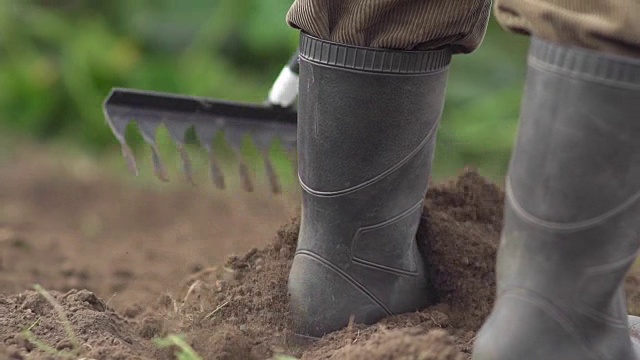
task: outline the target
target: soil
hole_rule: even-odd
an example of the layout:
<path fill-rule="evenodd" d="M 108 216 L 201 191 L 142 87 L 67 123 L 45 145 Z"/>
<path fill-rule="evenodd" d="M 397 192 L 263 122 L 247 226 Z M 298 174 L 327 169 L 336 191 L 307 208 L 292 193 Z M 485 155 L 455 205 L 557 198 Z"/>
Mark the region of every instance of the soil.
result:
<path fill-rule="evenodd" d="M 492 307 L 495 283 L 494 263 L 502 222 L 502 189 L 468 168 L 452 181 L 431 185 L 417 238 L 430 266 L 430 278 L 438 295 L 437 304 L 421 311 L 389 317 L 371 326 L 352 324 L 315 342 L 301 342 L 291 337 L 287 307 L 286 282 L 299 228 L 296 195 L 272 197 L 256 194 L 206 194 L 199 188 L 150 189 L 111 178 L 82 161 L 61 171 L 60 164 L 31 154 L 12 158 L 11 171 L 0 170 L 0 359 L 56 359 L 65 357 L 95 359 L 175 359 L 177 347 L 160 347 L 154 340 L 178 333 L 204 359 L 271 359 L 283 354 L 303 359 L 385 359 L 468 360 L 475 334 Z M 640 303 L 640 277 L 634 267 L 627 279 L 628 303 L 633 312 Z M 34 289 L 33 284 L 40 284 L 45 290 Z"/>

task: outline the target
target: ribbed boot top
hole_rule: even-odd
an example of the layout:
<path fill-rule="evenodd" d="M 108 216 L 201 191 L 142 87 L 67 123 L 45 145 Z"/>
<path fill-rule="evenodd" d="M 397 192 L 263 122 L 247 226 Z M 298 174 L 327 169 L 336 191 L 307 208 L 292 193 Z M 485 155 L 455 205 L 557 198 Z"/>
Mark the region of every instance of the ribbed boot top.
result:
<path fill-rule="evenodd" d="M 640 89 L 640 59 L 620 56 L 582 48 L 560 45 L 540 38 L 532 37 L 528 60 L 530 65 L 545 70 L 560 73 L 564 75 L 589 81 L 594 81 L 627 88 Z"/>
<path fill-rule="evenodd" d="M 361 71 L 397 74 L 417 74 L 432 73 L 447 68 L 451 62 L 452 54 L 451 49 L 445 49 L 429 51 L 411 51 L 361 47 L 341 44 L 316 38 L 301 31 L 300 48 L 300 57 L 312 62 L 325 65 Z"/>

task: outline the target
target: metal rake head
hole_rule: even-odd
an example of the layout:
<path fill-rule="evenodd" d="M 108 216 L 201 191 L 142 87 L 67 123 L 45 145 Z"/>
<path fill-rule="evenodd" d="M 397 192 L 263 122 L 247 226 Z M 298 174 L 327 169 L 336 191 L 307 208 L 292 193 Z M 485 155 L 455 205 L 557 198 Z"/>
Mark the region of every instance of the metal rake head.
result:
<path fill-rule="evenodd" d="M 156 142 L 156 133 L 160 125 L 165 125 L 180 154 L 183 173 L 189 182 L 193 183 L 191 163 L 185 147 L 187 131 L 193 128 L 199 142 L 209 154 L 210 178 L 217 188 L 225 189 L 224 177 L 213 149 L 213 141 L 219 132 L 223 132 L 224 136 L 234 153 L 239 166 L 239 173 L 245 190 L 253 191 L 253 186 L 247 165 L 241 151 L 242 141 L 246 135 L 250 136 L 261 153 L 271 189 L 275 193 L 281 192 L 281 187 L 268 152 L 276 137 L 280 139 L 285 149 L 295 164 L 295 157 L 297 133 L 297 114 L 295 110 L 276 106 L 238 103 L 205 98 L 130 89 L 113 88 L 103 104 L 104 115 L 113 133 L 120 144 L 129 169 L 135 175 L 139 174 L 135 158 L 125 139 L 125 133 L 129 123 L 136 123 L 144 140 L 151 148 L 155 176 L 164 181 L 168 181 L 168 176 L 160 157 Z"/>

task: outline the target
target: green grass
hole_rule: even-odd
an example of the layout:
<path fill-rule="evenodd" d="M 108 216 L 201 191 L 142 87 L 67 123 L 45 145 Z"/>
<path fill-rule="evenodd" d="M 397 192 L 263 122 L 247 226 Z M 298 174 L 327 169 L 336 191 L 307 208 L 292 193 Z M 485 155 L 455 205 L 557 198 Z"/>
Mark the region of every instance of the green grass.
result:
<path fill-rule="evenodd" d="M 164 338 L 158 338 L 154 339 L 154 343 L 160 348 L 174 347 L 174 346 L 178 348 L 175 353 L 177 360 L 203 360 L 188 344 L 183 338 L 182 336 L 176 335 L 170 335 Z"/>
<path fill-rule="evenodd" d="M 84 359 L 85 350 L 74 331 L 69 321 L 63 308 L 53 297 L 53 296 L 40 285 L 36 284 L 33 288 L 52 306 L 56 313 L 69 341 L 72 345 L 71 350 L 58 350 L 38 338 L 32 331 L 40 323 L 40 317 L 26 329 L 22 332 L 25 338 L 38 349 L 56 358 L 63 359 Z M 175 335 L 168 335 L 167 337 L 154 339 L 154 344 L 160 348 L 173 347 L 178 347 L 175 353 L 177 360 L 203 360 L 185 341 L 181 336 Z"/>
<path fill-rule="evenodd" d="M 40 317 L 23 332 L 24 337 L 37 348 L 42 351 L 57 358 L 61 358 L 78 359 L 84 351 L 61 305 L 40 285 L 36 284 L 34 288 L 38 293 L 46 299 L 49 304 L 53 307 L 57 314 L 60 322 L 64 329 L 68 339 L 72 345 L 72 350 L 57 350 L 51 346 L 40 340 L 34 335 L 32 331 L 40 322 Z"/>

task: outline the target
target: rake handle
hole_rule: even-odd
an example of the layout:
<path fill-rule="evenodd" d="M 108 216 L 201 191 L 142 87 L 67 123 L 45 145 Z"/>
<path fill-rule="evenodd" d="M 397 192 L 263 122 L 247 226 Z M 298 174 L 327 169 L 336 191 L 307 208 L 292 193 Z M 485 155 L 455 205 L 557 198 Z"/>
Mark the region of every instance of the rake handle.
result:
<path fill-rule="evenodd" d="M 298 94 L 299 54 L 299 50 L 295 50 L 287 63 L 283 68 L 272 86 L 268 94 L 267 103 L 271 105 L 279 106 L 284 108 L 288 108 L 292 106 Z"/>

